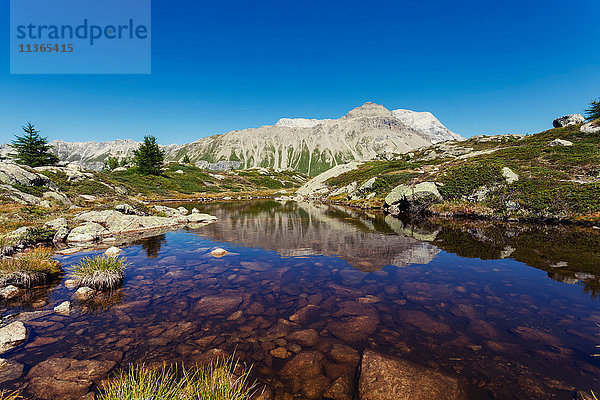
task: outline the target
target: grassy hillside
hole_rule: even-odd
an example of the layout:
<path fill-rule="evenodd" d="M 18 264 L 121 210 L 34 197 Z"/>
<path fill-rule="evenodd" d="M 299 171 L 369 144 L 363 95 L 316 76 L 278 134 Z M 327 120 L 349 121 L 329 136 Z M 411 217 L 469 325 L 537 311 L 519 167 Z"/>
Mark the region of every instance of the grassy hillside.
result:
<path fill-rule="evenodd" d="M 373 161 L 364 163 L 357 169 L 328 180 L 327 184 L 334 190 L 356 182 L 359 186 L 371 178 L 377 178 L 370 192 L 376 194 L 367 200 L 367 193 L 350 195 L 345 193 L 330 197 L 330 201 L 341 202 L 361 207 L 376 208 L 384 206 L 384 197 L 397 185 L 430 181 L 438 184 L 443 201 L 428 208 L 434 214 L 493 216 L 511 218 L 552 218 L 585 221 L 600 221 L 600 133 L 581 133 L 579 124 L 566 127 L 554 129 L 521 138 L 515 136 L 475 137 L 463 142 L 447 142 L 404 155 L 397 156 L 395 161 Z M 508 167 L 520 177 L 517 181 L 507 184 L 501 172 L 504 167 Z M 473 194 L 483 187 L 487 187 L 489 192 L 483 200 L 472 200 Z M 570 141 L 573 146 L 550 146 L 555 139 Z"/>

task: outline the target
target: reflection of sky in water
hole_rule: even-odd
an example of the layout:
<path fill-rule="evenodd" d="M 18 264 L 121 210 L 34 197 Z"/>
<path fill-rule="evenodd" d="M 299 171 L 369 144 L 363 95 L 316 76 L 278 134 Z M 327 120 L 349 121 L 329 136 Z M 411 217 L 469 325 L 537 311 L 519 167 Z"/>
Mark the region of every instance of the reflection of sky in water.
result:
<path fill-rule="evenodd" d="M 218 222 L 191 232 L 174 232 L 141 241 L 123 250 L 130 263 L 123 289 L 92 304 L 79 304 L 71 317 L 51 315 L 33 328 L 29 342 L 4 356 L 31 366 L 50 357 L 98 358 L 111 357 L 123 364 L 130 362 L 199 361 L 212 349 L 222 349 L 255 364 L 257 376 L 290 392 L 303 385 L 283 379 L 278 373 L 287 361 L 272 357 L 269 351 L 278 346 L 290 347 L 291 341 L 272 336 L 281 319 L 287 320 L 306 305 L 316 306 L 317 314 L 292 325 L 291 330 L 314 329 L 319 335 L 319 343 L 301 350 L 317 350 L 325 355 L 323 373 L 327 380 L 334 381 L 333 373 L 353 372 L 356 365 L 339 366 L 330 354 L 332 346 L 344 344 L 360 351 L 368 347 L 464 378 L 474 390 L 472 398 L 487 398 L 486 391 L 499 398 L 547 398 L 550 393 L 567 400 L 576 389 L 596 389 L 600 362 L 591 356 L 596 350 L 600 305 L 578 286 L 549 279 L 547 272 L 510 259 L 483 260 L 479 258 L 466 258 L 441 250 L 440 237 L 448 240 L 447 228 L 438 226 L 415 228 L 402 223 L 402 228 L 422 236 L 435 232 L 429 243 L 396 234 L 384 218 L 360 219 L 338 210 L 295 208 L 280 211 L 262 204 L 259 209 L 218 210 L 215 206 L 202 206 L 220 217 Z M 220 314 L 210 314 L 202 305 L 202 299 L 213 296 L 241 300 Z M 48 290 L 49 308 L 70 297 L 73 292 L 60 285 Z M 371 317 L 367 326 L 355 327 L 352 308 Z M 218 246 L 231 252 L 223 258 L 210 257 L 209 251 Z M 67 269 L 85 254 L 60 257 Z M 56 343 L 31 346 L 38 338 L 56 338 Z M 295 248 L 302 257 L 292 257 Z"/>

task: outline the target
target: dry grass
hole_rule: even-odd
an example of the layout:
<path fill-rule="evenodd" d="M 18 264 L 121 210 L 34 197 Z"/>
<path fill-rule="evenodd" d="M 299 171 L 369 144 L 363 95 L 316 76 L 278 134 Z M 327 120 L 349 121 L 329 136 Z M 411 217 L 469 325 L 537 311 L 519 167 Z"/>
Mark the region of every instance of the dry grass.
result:
<path fill-rule="evenodd" d="M 118 258 L 103 256 L 88 257 L 84 258 L 76 265 L 73 271 L 73 275 L 78 282 L 78 286 L 85 286 L 99 290 L 111 290 L 120 286 L 124 280 L 124 271 L 127 265 L 124 258 Z"/>
<path fill-rule="evenodd" d="M 61 267 L 59 262 L 53 259 L 53 250 L 42 247 L 38 247 L 27 250 L 12 257 L 0 260 L 0 285 L 14 285 L 20 287 L 29 288 L 38 285 L 45 284 L 54 276 L 61 272 Z"/>
<path fill-rule="evenodd" d="M 16 400 L 23 399 L 19 394 L 18 392 L 12 392 L 4 391 L 4 390 L 0 392 L 0 400 Z"/>

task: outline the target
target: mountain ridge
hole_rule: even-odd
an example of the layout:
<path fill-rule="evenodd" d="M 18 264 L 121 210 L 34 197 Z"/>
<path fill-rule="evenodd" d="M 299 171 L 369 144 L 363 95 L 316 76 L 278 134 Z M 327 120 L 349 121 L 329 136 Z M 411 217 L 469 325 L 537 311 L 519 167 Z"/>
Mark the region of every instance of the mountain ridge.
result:
<path fill-rule="evenodd" d="M 310 175 L 316 175 L 337 165 L 356 160 L 368 160 L 383 154 L 403 153 L 444 140 L 462 140 L 460 136 L 450 131 L 430 113 L 419 113 L 404 109 L 399 115 L 376 103 L 367 102 L 337 119 L 282 118 L 273 125 L 237 130 L 210 136 L 182 145 L 162 145 L 167 161 L 182 161 L 186 155 L 194 162 L 209 167 L 213 165 L 237 165 L 241 168 L 269 167 L 276 169 L 290 169 Z M 66 142 L 61 140 L 53 141 L 54 151 L 61 161 L 80 164 L 92 169 L 100 169 L 105 159 L 111 156 L 120 159 L 131 158 L 139 143 L 131 139 L 121 139 L 113 141 Z M 0 146 L 0 154 L 8 154 L 10 145 Z M 407 117 L 408 113 L 414 113 L 411 119 Z"/>

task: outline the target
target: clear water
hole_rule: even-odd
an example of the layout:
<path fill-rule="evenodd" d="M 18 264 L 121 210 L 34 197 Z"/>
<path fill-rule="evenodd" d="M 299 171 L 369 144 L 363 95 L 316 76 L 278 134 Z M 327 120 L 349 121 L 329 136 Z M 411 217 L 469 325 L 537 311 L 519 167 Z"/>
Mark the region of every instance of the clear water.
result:
<path fill-rule="evenodd" d="M 325 355 L 322 382 L 332 382 L 341 375 L 354 375 L 358 361 L 342 361 L 331 354 L 333 346 L 346 345 L 360 352 L 369 347 L 460 378 L 468 386 L 471 399 L 572 399 L 579 390 L 600 389 L 600 359 L 593 356 L 600 341 L 600 305 L 596 297 L 600 267 L 600 231 L 589 228 L 543 227 L 489 223 L 434 221 L 408 223 L 382 214 L 369 214 L 333 206 L 263 201 L 239 203 L 183 204 L 220 217 L 216 223 L 201 228 L 168 233 L 132 244 L 122 252 L 130 263 L 123 288 L 86 303 L 77 303 L 71 316 L 51 314 L 28 325 L 31 335 L 25 344 L 2 356 L 25 364 L 26 370 L 51 357 L 116 360 L 122 367 L 128 363 L 199 362 L 220 350 L 253 364 L 255 377 L 272 387 L 279 399 L 285 392 L 301 398 L 306 382 L 284 379 L 279 372 L 297 351 L 317 350 Z M 32 304 L 46 299 L 43 311 L 72 298 L 73 293 L 60 282 L 38 290 L 23 302 L 3 304 L 2 313 L 31 309 Z M 318 341 L 300 348 L 278 333 L 284 320 L 308 305 L 312 305 L 309 315 L 292 323 L 291 330 L 315 329 Z M 241 300 L 239 306 L 214 306 L 208 311 L 201 301 L 208 295 Z M 89 252 L 59 257 L 66 270 Z M 286 360 L 271 356 L 271 349 L 286 347 L 290 354 Z M 362 313 L 371 316 L 366 326 L 355 327 L 354 318 Z M 220 259 L 210 255 L 210 250 L 219 247 L 231 252 Z M 24 383 L 22 379 L 4 386 L 15 387 Z"/>

